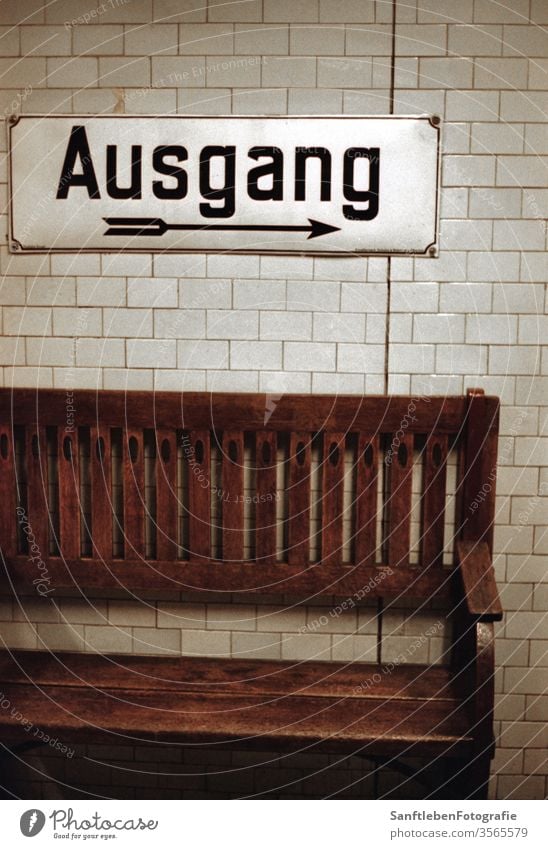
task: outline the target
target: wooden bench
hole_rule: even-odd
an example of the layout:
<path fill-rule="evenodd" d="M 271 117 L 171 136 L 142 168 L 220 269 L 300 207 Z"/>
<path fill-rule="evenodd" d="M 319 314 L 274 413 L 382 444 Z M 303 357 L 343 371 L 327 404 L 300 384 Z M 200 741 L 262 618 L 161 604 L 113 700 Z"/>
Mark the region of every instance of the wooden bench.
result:
<path fill-rule="evenodd" d="M 453 625 L 452 651 L 445 665 L 395 664 L 388 668 L 379 653 L 377 663 L 149 657 L 42 651 L 3 650 L 0 654 L 0 678 L 3 695 L 31 723 L 64 741 L 135 741 L 295 750 L 311 747 L 393 761 L 410 755 L 447 759 L 447 782 L 436 794 L 447 798 L 485 795 L 493 750 L 493 622 L 502 617 L 491 561 L 499 400 L 472 389 L 466 397 L 375 397 L 89 391 L 0 389 L 0 516 L 4 592 L 37 597 L 51 605 L 56 592 L 74 590 L 91 598 L 98 591 L 174 591 L 256 598 L 260 594 L 282 594 L 301 601 L 375 599 L 386 606 L 444 604 L 451 614 Z M 25 745 L 21 721 L 0 710 L 0 740 L 7 746 Z M 455 481 L 449 512 L 448 478 Z"/>

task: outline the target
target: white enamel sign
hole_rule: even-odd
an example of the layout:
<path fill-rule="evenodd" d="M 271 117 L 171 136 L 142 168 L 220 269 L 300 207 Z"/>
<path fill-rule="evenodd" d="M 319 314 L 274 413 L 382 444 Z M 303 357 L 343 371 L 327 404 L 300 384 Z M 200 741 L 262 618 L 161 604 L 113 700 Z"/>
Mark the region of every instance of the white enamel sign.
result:
<path fill-rule="evenodd" d="M 28 115 L 9 120 L 10 172 L 10 249 L 15 252 L 146 251 L 390 255 L 436 255 L 440 142 L 440 120 L 432 117 L 260 117 L 46 116 Z"/>

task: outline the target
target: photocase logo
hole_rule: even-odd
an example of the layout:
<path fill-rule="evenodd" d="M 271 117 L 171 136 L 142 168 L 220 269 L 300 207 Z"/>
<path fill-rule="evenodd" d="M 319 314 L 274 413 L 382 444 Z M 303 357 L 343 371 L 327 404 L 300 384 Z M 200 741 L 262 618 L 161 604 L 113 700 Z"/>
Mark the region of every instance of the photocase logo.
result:
<path fill-rule="evenodd" d="M 33 837 L 40 833 L 45 824 L 45 814 L 41 811 L 36 809 L 32 809 L 24 812 L 20 819 L 20 827 L 22 834 L 28 837 Z"/>

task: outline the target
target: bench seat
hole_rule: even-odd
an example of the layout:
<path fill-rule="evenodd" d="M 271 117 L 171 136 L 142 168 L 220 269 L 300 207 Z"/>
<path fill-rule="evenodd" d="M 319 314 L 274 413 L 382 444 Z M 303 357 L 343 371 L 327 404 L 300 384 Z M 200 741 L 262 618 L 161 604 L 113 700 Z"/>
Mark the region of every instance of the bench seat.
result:
<path fill-rule="evenodd" d="M 113 655 L 102 656 L 76 653 L 47 654 L 28 650 L 0 653 L 0 678 L 4 695 L 24 716 L 24 721 L 68 742 L 115 742 L 118 734 L 127 743 L 229 744 L 238 743 L 264 748 L 297 749 L 310 746 L 369 754 L 412 755 L 420 745 L 420 754 L 465 756 L 471 749 L 473 715 L 469 705 L 463 703 L 449 668 L 405 664 L 387 673 L 385 667 L 363 663 L 253 661 Z M 22 743 L 26 736 L 22 721 L 6 710 L 0 713 L 0 728 L 3 739 Z"/>

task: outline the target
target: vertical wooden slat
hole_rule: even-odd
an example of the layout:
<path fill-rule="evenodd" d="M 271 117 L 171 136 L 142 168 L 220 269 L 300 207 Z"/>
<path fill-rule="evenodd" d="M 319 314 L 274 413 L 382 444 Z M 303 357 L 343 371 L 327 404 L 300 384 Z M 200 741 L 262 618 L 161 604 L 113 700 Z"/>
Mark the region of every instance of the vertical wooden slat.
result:
<path fill-rule="evenodd" d="M 91 500 L 91 535 L 94 555 L 104 559 L 112 559 L 113 551 L 113 522 L 111 433 L 110 428 L 101 425 L 91 427 L 90 444 Z"/>
<path fill-rule="evenodd" d="M 210 527 L 211 515 L 210 455 L 210 430 L 196 430 L 191 432 L 184 438 L 183 447 L 183 453 L 188 466 L 189 510 L 189 559 L 209 558 L 211 549 L 211 531 Z"/>
<path fill-rule="evenodd" d="M 71 559 L 80 557 L 80 521 L 81 515 L 80 494 L 79 457 L 79 448 L 76 428 L 69 433 L 63 428 L 59 428 L 57 440 L 59 502 L 59 550 L 62 557 Z"/>
<path fill-rule="evenodd" d="M 15 443 L 12 428 L 7 424 L 1 423 L 0 428 L 0 525 L 2 532 L 0 546 L 5 557 L 11 557 L 17 553 L 17 528 L 21 517 L 16 512 L 16 500 Z"/>
<path fill-rule="evenodd" d="M 123 489 L 124 521 L 124 535 L 125 557 L 145 557 L 145 505 L 144 482 L 144 438 L 142 430 L 129 428 L 123 430 Z"/>
<path fill-rule="evenodd" d="M 178 519 L 177 474 L 177 446 L 176 435 L 174 431 L 160 429 L 156 431 L 156 556 L 158 560 L 172 560 L 176 558 L 178 546 L 178 535 L 177 531 Z"/>
<path fill-rule="evenodd" d="M 405 433 L 399 438 L 399 444 L 393 443 L 390 466 L 390 483 L 388 507 L 388 560 L 391 565 L 405 565 L 409 564 L 412 495 L 413 445 L 413 434 Z"/>
<path fill-rule="evenodd" d="M 325 432 L 323 436 L 323 445 L 321 485 L 322 499 L 321 560 L 326 563 L 337 564 L 342 563 L 344 495 L 345 434 Z"/>
<path fill-rule="evenodd" d="M 39 550 L 40 555 L 43 559 L 49 555 L 49 517 L 48 496 L 47 441 L 45 427 L 28 426 L 26 430 L 26 443 L 27 493 L 27 516 L 32 535 L 29 539 L 29 548 L 34 542 Z"/>
<path fill-rule="evenodd" d="M 222 519 L 222 551 L 224 560 L 243 560 L 244 552 L 244 440 L 242 431 L 227 430 L 223 433 L 222 444 L 222 464 L 221 487 Z"/>
<path fill-rule="evenodd" d="M 306 564 L 309 560 L 310 513 L 311 469 L 311 434 L 303 432 L 292 432 L 290 437 L 289 460 L 288 522 L 288 563 L 293 564 Z"/>
<path fill-rule="evenodd" d="M 257 431 L 256 436 L 256 514 L 255 530 L 256 540 L 256 560 L 262 563 L 270 563 L 276 561 L 276 539 L 277 535 L 276 520 L 277 478 L 277 440 L 276 433 L 271 431 Z"/>
<path fill-rule="evenodd" d="M 447 435 L 430 434 L 427 439 L 424 454 L 423 492 L 421 501 L 422 525 L 421 563 L 423 567 L 434 566 L 442 566 L 443 559 L 445 512 L 448 442 Z"/>
<path fill-rule="evenodd" d="M 362 433 L 359 435 L 356 480 L 356 520 L 355 543 L 355 563 L 361 565 L 374 565 L 377 546 L 377 535 L 376 531 L 378 502 L 377 492 L 379 468 L 379 435 L 372 436 Z"/>

